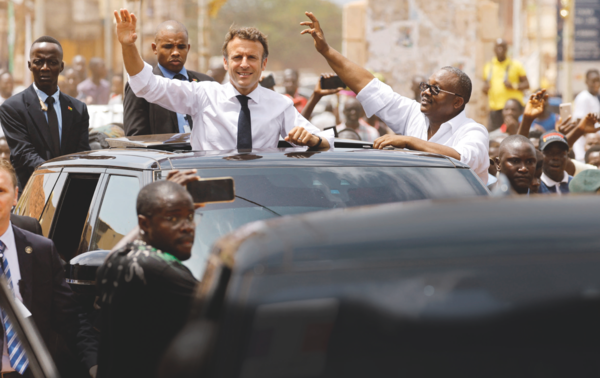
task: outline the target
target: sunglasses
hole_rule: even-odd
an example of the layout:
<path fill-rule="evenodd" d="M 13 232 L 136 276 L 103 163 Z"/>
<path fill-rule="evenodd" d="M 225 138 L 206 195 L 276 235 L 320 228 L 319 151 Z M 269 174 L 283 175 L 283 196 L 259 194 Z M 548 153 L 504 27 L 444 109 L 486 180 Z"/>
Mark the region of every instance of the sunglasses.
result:
<path fill-rule="evenodd" d="M 459 94 L 443 90 L 439 88 L 440 87 L 436 85 L 432 85 L 422 82 L 420 84 L 420 90 L 423 92 L 429 89 L 429 90 L 432 95 L 437 95 L 441 92 L 442 92 L 457 96 L 462 98 L 464 96 L 459 95 Z"/>

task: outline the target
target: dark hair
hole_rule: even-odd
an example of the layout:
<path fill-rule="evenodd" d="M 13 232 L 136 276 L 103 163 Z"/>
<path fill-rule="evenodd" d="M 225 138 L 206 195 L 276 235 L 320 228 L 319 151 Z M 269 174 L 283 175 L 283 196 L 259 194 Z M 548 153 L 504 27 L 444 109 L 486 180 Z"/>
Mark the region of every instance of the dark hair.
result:
<path fill-rule="evenodd" d="M 143 215 L 148 217 L 153 216 L 156 211 L 164 204 L 164 199 L 176 195 L 183 195 L 189 197 L 191 202 L 191 196 L 184 187 L 171 181 L 158 181 L 147 185 L 141 189 L 138 195 L 136 203 L 136 210 L 138 215 Z"/>
<path fill-rule="evenodd" d="M 457 68 L 450 66 L 445 66 L 440 69 L 453 73 L 457 78 L 456 84 L 458 89 L 457 91 L 463 98 L 466 105 L 470 100 L 472 89 L 472 83 L 470 78 L 464 72 Z"/>
<path fill-rule="evenodd" d="M 596 145 L 592 146 L 586 151 L 585 156 L 585 163 L 588 163 L 590 154 L 596 152 L 600 152 L 600 145 Z"/>
<path fill-rule="evenodd" d="M 529 136 L 530 140 L 532 138 L 539 139 L 542 135 L 543 134 L 540 130 L 536 129 L 529 131 Z"/>
<path fill-rule="evenodd" d="M 526 137 L 522 135 L 518 134 L 515 135 L 511 135 L 505 138 L 501 143 L 499 149 L 499 153 L 500 157 L 502 155 L 502 151 L 509 145 L 520 145 L 524 143 L 525 144 L 529 145 L 534 152 L 536 150 L 532 142 Z"/>
<path fill-rule="evenodd" d="M 14 168 L 10 161 L 6 159 L 0 159 L 0 170 L 3 170 L 7 172 L 11 178 L 12 183 L 15 188 L 18 184 L 16 173 Z"/>
<path fill-rule="evenodd" d="M 257 41 L 261 43 L 264 50 L 262 58 L 263 62 L 268 56 L 268 45 L 267 36 L 260 32 L 257 28 L 251 27 L 235 28 L 233 24 L 227 33 L 225 37 L 225 41 L 222 48 L 222 52 L 225 59 L 228 59 L 228 53 L 227 49 L 228 43 L 236 37 L 244 40 Z"/>
<path fill-rule="evenodd" d="M 62 46 L 59 41 L 52 37 L 48 36 L 42 36 L 36 40 L 32 43 L 30 51 L 34 50 L 33 49 L 33 46 L 38 43 L 45 43 L 43 42 L 56 44 L 59 48 L 61 55 L 61 60 L 63 55 L 63 50 Z"/>
<path fill-rule="evenodd" d="M 586 76 L 586 80 L 588 80 L 590 75 L 593 74 L 595 74 L 600 75 L 600 71 L 597 69 L 589 69 L 586 73 L 585 78 Z"/>
<path fill-rule="evenodd" d="M 519 100 L 513 98 L 506 100 L 505 106 L 505 108 L 507 103 L 508 105 L 508 102 L 512 102 L 516 103 L 520 113 L 523 113 L 524 109 L 524 107 Z"/>

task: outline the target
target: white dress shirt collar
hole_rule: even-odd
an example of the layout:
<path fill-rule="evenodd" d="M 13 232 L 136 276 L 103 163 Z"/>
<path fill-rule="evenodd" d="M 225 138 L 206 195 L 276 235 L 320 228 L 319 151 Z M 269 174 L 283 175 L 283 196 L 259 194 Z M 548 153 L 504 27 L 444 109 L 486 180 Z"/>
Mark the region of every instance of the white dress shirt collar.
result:
<path fill-rule="evenodd" d="M 34 82 L 33 85 L 33 86 L 39 98 L 44 102 L 46 102 L 46 100 L 49 96 L 44 92 L 38 89 Z M 55 103 L 59 104 L 60 102 L 60 90 L 57 86 L 57 91 L 51 96 L 55 99 Z"/>
<path fill-rule="evenodd" d="M 563 179 L 559 182 L 554 181 L 554 180 L 549 177 L 544 173 L 542 173 L 541 180 L 549 187 L 555 186 L 559 188 L 561 183 L 568 183 L 568 179 L 569 175 L 565 170 L 563 177 Z"/>
<path fill-rule="evenodd" d="M 229 82 L 223 85 L 226 97 L 229 100 L 241 94 L 234 85 Z M 251 92 L 251 93 L 246 96 L 253 100 L 256 104 L 260 103 L 260 91 L 264 89 L 260 84 Z"/>
<path fill-rule="evenodd" d="M 466 117 L 465 109 L 456 116 L 450 120 L 445 123 L 448 123 L 451 127 L 453 132 L 456 132 L 456 129 L 461 126 L 468 122 L 472 121 Z"/>

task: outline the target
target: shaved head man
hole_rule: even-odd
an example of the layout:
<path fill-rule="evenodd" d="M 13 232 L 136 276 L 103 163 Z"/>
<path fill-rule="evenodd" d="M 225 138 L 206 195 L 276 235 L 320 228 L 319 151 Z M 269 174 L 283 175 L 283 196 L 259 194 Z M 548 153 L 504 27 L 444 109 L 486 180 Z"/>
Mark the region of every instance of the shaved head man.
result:
<path fill-rule="evenodd" d="M 155 104 L 150 103 L 141 97 L 137 97 L 127 83 L 124 93 L 124 128 L 127 136 L 175 133 L 190 133 L 193 127 L 193 122 L 190 115 L 182 113 L 173 112 Z M 174 80 L 194 81 L 198 82 L 205 81 L 214 81 L 210 76 L 200 73 L 188 70 L 184 67 L 191 47 L 188 40 L 188 31 L 182 23 L 174 20 L 169 20 L 160 24 L 157 29 L 154 41 L 151 45 L 153 51 L 157 58 L 158 64 L 152 71 L 154 75 L 165 77 Z"/>
<path fill-rule="evenodd" d="M 346 58 L 327 43 L 321 24 L 311 12 L 305 12 L 310 21 L 300 22 L 307 27 L 301 34 L 309 34 L 313 37 L 316 50 L 324 57 L 329 65 L 348 87 L 357 93 L 356 99 L 361 102 L 367 117 L 378 116 L 396 135 L 387 134 L 375 140 L 373 147 L 381 149 L 390 146 L 440 154 L 459 160 L 471 167 L 484 183 L 487 183 L 489 162 L 488 152 L 489 144 L 488 134 L 484 126 L 466 117 L 465 108 L 471 97 L 472 83 L 469 77 L 458 68 L 447 66 L 440 69 L 419 85 L 420 95 L 417 101 L 394 93 L 391 87 L 376 79 L 372 73 Z"/>
<path fill-rule="evenodd" d="M 512 135 L 503 140 L 499 149 L 499 155 L 496 159 L 500 172 L 506 175 L 514 191 L 519 194 L 528 194 L 536 172 L 537 157 L 535 148 L 529 139 L 521 135 Z"/>

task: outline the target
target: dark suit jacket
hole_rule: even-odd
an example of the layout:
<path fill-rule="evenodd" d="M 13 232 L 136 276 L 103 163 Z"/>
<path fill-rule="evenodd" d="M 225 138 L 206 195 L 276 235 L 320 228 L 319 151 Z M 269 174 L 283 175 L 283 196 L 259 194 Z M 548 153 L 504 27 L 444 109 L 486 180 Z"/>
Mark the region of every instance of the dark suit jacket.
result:
<path fill-rule="evenodd" d="M 124 129 L 127 136 L 160 134 L 173 133 L 179 133 L 177 114 L 158 105 L 149 103 L 144 98 L 138 98 L 128 84 L 125 88 L 124 103 Z M 187 70 L 190 81 L 215 81 L 210 76 L 200 73 Z M 158 65 L 152 70 L 155 75 L 164 76 Z"/>
<path fill-rule="evenodd" d="M 5 101 L 0 108 L 0 122 L 4 131 L 11 153 L 10 159 L 16 171 L 21 191 L 35 169 L 47 160 L 55 158 L 50 144 L 52 140 L 50 130 L 36 92 L 32 85 L 20 93 L 13 96 Z M 62 120 L 61 155 L 65 155 L 90 149 L 88 138 L 89 117 L 86 105 L 80 101 L 60 92 L 60 100 Z"/>
<path fill-rule="evenodd" d="M 21 276 L 19 286 L 24 305 L 30 310 L 35 324 L 51 354 L 57 363 L 65 358 L 58 355 L 57 334 L 62 335 L 69 346 L 76 350 L 79 357 L 87 369 L 97 364 L 97 358 L 98 342 L 93 333 L 91 325 L 80 315 L 82 311 L 74 298 L 74 293 L 66 282 L 64 272 L 54 244 L 51 240 L 21 229 L 13 225 L 14 234 Z M 0 337 L 0 348 L 3 342 Z"/>
<path fill-rule="evenodd" d="M 41 236 L 43 236 L 41 226 L 38 220 L 32 217 L 27 216 L 23 216 L 11 213 L 10 220 L 12 224 L 19 228 Z"/>

